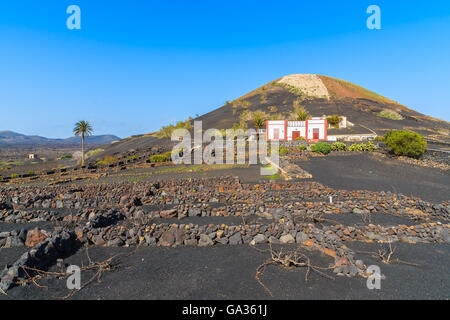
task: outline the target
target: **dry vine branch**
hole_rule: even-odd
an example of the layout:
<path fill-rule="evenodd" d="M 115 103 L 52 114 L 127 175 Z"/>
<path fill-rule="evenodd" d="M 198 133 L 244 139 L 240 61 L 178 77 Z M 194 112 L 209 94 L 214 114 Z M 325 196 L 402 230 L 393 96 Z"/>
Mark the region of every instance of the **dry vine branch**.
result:
<path fill-rule="evenodd" d="M 385 264 L 390 264 L 394 263 L 403 264 L 419 267 L 422 265 L 406 261 L 401 260 L 397 258 L 393 259 L 392 258 L 395 252 L 395 247 L 392 247 L 392 243 L 390 240 L 388 243 L 388 248 L 383 249 L 379 249 L 378 252 L 370 251 L 355 251 L 358 253 L 363 253 L 370 254 L 373 258 L 378 259 Z"/>
<path fill-rule="evenodd" d="M 86 254 L 89 261 L 89 265 L 80 269 L 80 271 L 84 271 L 96 269 L 96 271 L 92 277 L 77 290 L 72 290 L 70 293 L 63 297 L 55 297 L 58 299 L 66 299 L 72 296 L 77 292 L 78 292 L 94 281 L 96 278 L 98 283 L 104 271 L 110 271 L 116 269 L 116 267 L 113 263 L 113 260 L 121 254 L 115 255 L 101 262 L 96 262 L 92 261 L 88 253 L 88 249 L 86 247 Z"/>
<path fill-rule="evenodd" d="M 297 247 L 295 250 L 283 252 L 282 248 L 279 252 L 274 252 L 269 242 L 269 250 L 271 257 L 261 265 L 257 267 L 256 271 L 255 278 L 266 291 L 273 297 L 273 292 L 261 281 L 260 276 L 262 276 L 267 266 L 271 264 L 281 264 L 284 268 L 299 267 L 306 267 L 305 281 L 308 281 L 308 277 L 311 270 L 316 272 L 322 276 L 331 280 L 334 280 L 334 278 L 318 270 L 320 269 L 323 270 L 331 269 L 317 266 L 311 264 L 310 259 L 307 255 L 298 251 L 301 247 Z"/>
<path fill-rule="evenodd" d="M 86 283 L 82 285 L 80 289 L 71 291 L 69 294 L 63 297 L 54 297 L 60 299 L 66 299 L 70 297 L 85 287 L 92 282 L 97 278 L 99 282 L 103 272 L 108 271 L 114 270 L 116 267 L 112 260 L 117 258 L 120 254 L 115 255 L 105 260 L 100 262 L 96 262 L 92 261 L 88 253 L 88 249 L 86 247 L 86 253 L 89 263 L 88 265 L 80 268 L 80 271 L 97 270 L 94 274 Z M 16 283 L 18 285 L 25 283 L 32 283 L 36 286 L 40 288 L 48 289 L 49 288 L 46 286 L 41 285 L 36 281 L 45 278 L 51 275 L 59 277 L 60 279 L 68 276 L 68 274 L 64 272 L 56 272 L 46 271 L 32 267 L 22 266 L 21 268 L 26 274 L 27 278 L 23 280 Z M 28 271 L 32 271 L 36 274 L 32 276 Z M 0 292 L 6 295 L 6 292 L 0 289 Z"/>
<path fill-rule="evenodd" d="M 392 248 L 392 244 L 393 243 L 389 242 L 389 247 L 387 252 L 387 250 L 379 249 L 378 252 L 378 256 L 381 261 L 386 264 L 390 264 L 392 255 L 394 254 L 395 250 L 395 248 Z"/>

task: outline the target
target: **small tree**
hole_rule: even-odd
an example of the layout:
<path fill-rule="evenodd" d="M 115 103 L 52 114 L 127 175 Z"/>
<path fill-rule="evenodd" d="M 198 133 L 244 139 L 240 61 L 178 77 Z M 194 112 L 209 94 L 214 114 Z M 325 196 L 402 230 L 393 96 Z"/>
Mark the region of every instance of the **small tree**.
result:
<path fill-rule="evenodd" d="M 253 115 L 253 123 L 254 125 L 258 130 L 264 127 L 267 116 L 264 112 L 259 111 L 255 111 Z"/>
<path fill-rule="evenodd" d="M 415 158 L 419 158 L 427 149 L 427 143 L 419 133 L 403 130 L 390 130 L 384 137 L 384 141 L 390 152 L 396 155 L 401 155 Z"/>
<path fill-rule="evenodd" d="M 328 117 L 327 116 L 327 120 L 328 124 L 332 125 L 334 127 L 339 127 L 339 123 L 341 122 L 342 118 L 337 115 L 333 115 Z"/>
<path fill-rule="evenodd" d="M 258 110 L 253 113 L 253 124 L 257 130 L 258 134 L 257 135 L 258 141 L 259 139 L 259 135 L 260 129 L 264 127 L 265 125 L 265 121 L 267 118 L 268 117 L 266 113 Z"/>
<path fill-rule="evenodd" d="M 85 156 L 84 147 L 84 142 L 85 138 L 93 133 L 93 129 L 89 122 L 83 120 L 76 123 L 74 128 L 73 131 L 76 136 L 80 136 L 81 134 L 82 140 L 82 160 L 81 164 L 83 167 L 84 163 Z"/>

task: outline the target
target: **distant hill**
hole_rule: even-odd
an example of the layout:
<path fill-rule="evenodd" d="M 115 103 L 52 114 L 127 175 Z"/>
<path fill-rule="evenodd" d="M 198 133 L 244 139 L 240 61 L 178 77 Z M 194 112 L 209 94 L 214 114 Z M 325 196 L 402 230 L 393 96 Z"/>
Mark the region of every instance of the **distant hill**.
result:
<path fill-rule="evenodd" d="M 73 147 L 81 145 L 81 137 L 71 137 L 64 139 L 55 139 L 49 138 L 33 135 L 26 135 L 7 130 L 3 130 L 5 131 L 0 131 L 0 147 L 17 148 L 34 147 Z M 109 142 L 120 140 L 120 138 L 114 135 L 93 135 L 86 138 L 85 142 L 87 146 L 101 145 L 111 143 Z"/>

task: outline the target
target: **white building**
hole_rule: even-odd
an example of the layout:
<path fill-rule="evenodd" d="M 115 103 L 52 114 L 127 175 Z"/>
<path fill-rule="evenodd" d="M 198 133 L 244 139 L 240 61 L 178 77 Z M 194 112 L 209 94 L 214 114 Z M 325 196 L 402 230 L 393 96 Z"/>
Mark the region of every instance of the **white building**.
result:
<path fill-rule="evenodd" d="M 266 120 L 266 136 L 268 141 L 273 140 L 295 140 L 299 137 L 303 137 L 306 141 L 320 141 L 327 140 L 327 120 L 319 118 L 314 118 L 304 121 L 273 120 Z"/>

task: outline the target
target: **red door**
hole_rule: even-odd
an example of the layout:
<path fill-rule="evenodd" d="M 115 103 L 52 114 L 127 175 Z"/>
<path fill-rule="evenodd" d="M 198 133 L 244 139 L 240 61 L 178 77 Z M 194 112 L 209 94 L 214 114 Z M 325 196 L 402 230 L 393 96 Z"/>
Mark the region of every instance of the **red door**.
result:
<path fill-rule="evenodd" d="M 274 140 L 279 140 L 279 128 L 274 128 Z"/>
<path fill-rule="evenodd" d="M 294 140 L 300 136 L 300 131 L 293 131 L 292 134 L 292 140 Z"/>
<path fill-rule="evenodd" d="M 319 128 L 313 128 L 313 140 L 319 140 Z"/>

